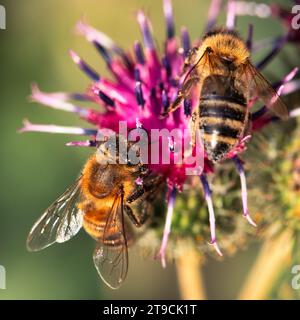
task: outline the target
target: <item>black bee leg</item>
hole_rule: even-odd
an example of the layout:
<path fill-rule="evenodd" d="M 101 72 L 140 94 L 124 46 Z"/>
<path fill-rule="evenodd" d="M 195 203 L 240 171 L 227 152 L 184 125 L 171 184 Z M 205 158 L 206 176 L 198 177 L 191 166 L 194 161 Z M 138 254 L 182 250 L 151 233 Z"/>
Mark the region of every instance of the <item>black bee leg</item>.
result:
<path fill-rule="evenodd" d="M 268 110 L 266 106 L 261 107 L 259 110 L 258 110 L 255 112 L 251 114 L 251 119 L 254 123 L 257 119 L 258 120 L 268 112 Z"/>
<path fill-rule="evenodd" d="M 137 227 L 141 227 L 145 223 L 149 216 L 147 210 L 142 210 L 140 215 L 138 216 L 134 214 L 130 206 L 126 205 L 125 204 L 124 209 L 125 211 L 132 223 Z"/>
<path fill-rule="evenodd" d="M 189 67 L 189 69 L 190 69 L 185 76 L 185 78 L 182 87 L 178 93 L 177 97 L 167 110 L 164 111 L 161 116 L 162 118 L 167 117 L 168 113 L 173 112 L 177 109 L 178 109 L 181 103 L 184 98 L 188 97 L 190 91 L 194 84 L 198 83 L 200 81 L 200 77 L 197 70 L 197 66 L 204 57 L 207 58 L 209 57 L 207 56 L 213 52 L 211 48 L 209 47 L 208 46 L 200 58 L 198 56 L 198 52 L 197 48 L 192 49 L 189 54 L 185 62 L 184 69 L 185 73 Z"/>
<path fill-rule="evenodd" d="M 136 190 L 126 198 L 126 202 L 131 203 L 138 199 L 139 198 L 144 195 L 145 192 L 147 192 L 151 191 L 157 187 L 159 184 L 160 186 L 161 180 L 162 180 L 160 176 L 155 176 L 147 179 L 147 178 L 143 181 L 142 185 L 138 186 Z"/>
<path fill-rule="evenodd" d="M 187 97 L 192 87 L 195 83 L 199 82 L 199 77 L 192 77 L 186 81 L 183 85 L 181 89 L 178 93 L 177 97 L 173 103 L 172 103 L 168 109 L 164 111 L 161 115 L 162 118 L 166 117 L 169 113 L 171 113 L 175 111 L 179 108 L 182 101 L 185 97 Z"/>
<path fill-rule="evenodd" d="M 193 47 L 195 48 L 190 49 L 184 62 L 183 73 L 183 74 L 190 68 L 195 64 L 199 49 L 198 47 Z"/>
<path fill-rule="evenodd" d="M 143 186 L 144 190 L 148 192 L 149 191 L 154 190 L 152 189 L 157 189 L 157 185 L 158 186 L 161 184 L 162 180 L 163 179 L 159 176 L 153 176 L 155 177 L 151 177 L 151 179 L 146 180 L 143 184 Z"/>
<path fill-rule="evenodd" d="M 139 187 L 131 194 L 126 198 L 126 202 L 131 203 L 133 202 L 142 196 L 145 192 L 144 186 L 141 186 Z"/>

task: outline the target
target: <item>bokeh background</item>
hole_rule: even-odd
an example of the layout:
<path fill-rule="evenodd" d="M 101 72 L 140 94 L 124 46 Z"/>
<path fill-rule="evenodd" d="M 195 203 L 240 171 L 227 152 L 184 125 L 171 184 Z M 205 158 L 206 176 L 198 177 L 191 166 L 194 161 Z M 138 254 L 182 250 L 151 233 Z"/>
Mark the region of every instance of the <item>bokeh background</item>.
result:
<path fill-rule="evenodd" d="M 21 127 L 23 118 L 28 118 L 33 122 L 40 123 L 68 125 L 77 125 L 81 122 L 73 115 L 52 110 L 29 102 L 30 84 L 36 81 L 44 91 L 68 91 L 81 92 L 87 87 L 88 80 L 73 63 L 67 53 L 70 48 L 74 49 L 102 74 L 106 74 L 105 66 L 95 50 L 86 43 L 84 39 L 73 34 L 74 26 L 78 19 L 85 17 L 91 24 L 107 33 L 125 48 L 131 48 L 134 40 L 141 38 L 135 19 L 136 9 L 143 8 L 151 18 L 158 45 L 161 49 L 165 33 L 161 0 L 25 0 L 1 0 L 0 4 L 5 6 L 7 15 L 7 31 L 0 30 L 0 144 L 1 148 L 0 169 L 1 178 L 0 207 L 0 264 L 7 268 L 6 290 L 0 290 L 0 299 L 166 299 L 179 298 L 175 268 L 171 263 L 164 271 L 158 262 L 151 258 L 143 258 L 133 249 L 131 253 L 129 274 L 124 286 L 118 291 L 110 291 L 99 280 L 93 265 L 92 256 L 94 242 L 83 231 L 71 241 L 61 245 L 55 245 L 39 253 L 30 253 L 26 251 L 25 243 L 27 235 L 33 223 L 48 205 L 71 184 L 91 150 L 65 147 L 65 143 L 78 137 L 34 133 L 18 134 L 17 129 Z M 222 263 L 208 258 L 203 270 L 208 297 L 212 299 L 234 299 L 258 251 L 259 243 L 255 243 L 234 257 L 226 258 Z M 201 36 L 210 1 L 196 0 L 173 0 L 177 31 L 182 24 L 189 28 L 192 38 Z M 263 20 L 251 17 L 238 19 L 238 28 L 244 37 L 247 32 L 247 26 L 250 21 L 255 24 L 255 40 L 282 34 L 282 29 L 278 22 L 271 20 Z M 277 78 L 286 70 L 281 60 L 277 58 L 265 72 L 271 77 Z M 224 13 L 218 23 L 224 22 Z"/>

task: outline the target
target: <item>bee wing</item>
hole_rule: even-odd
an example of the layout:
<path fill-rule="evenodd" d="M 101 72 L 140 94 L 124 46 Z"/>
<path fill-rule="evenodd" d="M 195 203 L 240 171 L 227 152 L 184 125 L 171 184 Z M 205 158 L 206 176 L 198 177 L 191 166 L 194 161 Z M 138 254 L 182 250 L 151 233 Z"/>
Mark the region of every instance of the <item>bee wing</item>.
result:
<path fill-rule="evenodd" d="M 254 67 L 250 61 L 244 66 L 244 69 L 247 79 L 251 84 L 250 87 L 252 89 L 253 93 L 257 95 L 261 99 L 265 105 L 269 108 L 278 116 L 283 119 L 287 119 L 289 114 L 288 109 L 286 105 L 279 96 L 272 86 L 257 69 Z"/>
<path fill-rule="evenodd" d="M 93 258 L 95 266 L 101 278 L 111 289 L 118 289 L 126 277 L 128 269 L 128 258 L 127 239 L 125 233 L 125 228 L 123 208 L 123 196 L 118 195 L 115 199 L 114 203 L 108 216 L 102 239 L 101 238 L 93 254 Z"/>
<path fill-rule="evenodd" d="M 82 226 L 83 216 L 82 212 L 77 208 L 76 204 L 81 192 L 80 191 L 80 177 L 74 185 L 67 189 L 44 213 L 33 226 L 27 239 L 27 246 L 28 250 L 33 251 L 41 250 L 49 246 L 55 242 L 64 242 L 75 236 Z"/>

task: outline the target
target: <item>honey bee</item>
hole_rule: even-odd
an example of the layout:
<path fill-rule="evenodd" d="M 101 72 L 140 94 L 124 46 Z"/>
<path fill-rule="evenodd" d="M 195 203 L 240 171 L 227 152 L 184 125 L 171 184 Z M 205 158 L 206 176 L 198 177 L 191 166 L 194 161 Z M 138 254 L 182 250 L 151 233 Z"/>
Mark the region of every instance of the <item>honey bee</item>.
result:
<path fill-rule="evenodd" d="M 287 118 L 288 114 L 287 108 L 271 85 L 255 67 L 250 60 L 250 53 L 244 41 L 233 31 L 220 29 L 206 34 L 200 47 L 192 49 L 186 59 L 184 69 L 185 78 L 177 97 L 163 116 L 176 110 L 180 105 L 183 99 L 190 99 L 194 97 L 199 103 L 192 115 L 191 124 L 193 135 L 195 135 L 195 130 L 199 129 L 203 138 L 204 146 L 208 159 L 214 162 L 218 162 L 224 159 L 237 146 L 239 142 L 246 134 L 249 129 L 250 116 L 248 107 L 250 100 L 259 97 L 265 105 L 282 118 Z"/>
<path fill-rule="evenodd" d="M 128 243 L 133 239 L 133 234 L 130 221 L 137 227 L 143 226 L 150 214 L 151 204 L 161 183 L 161 177 L 153 174 L 142 164 L 132 165 L 128 160 L 127 164 L 110 163 L 113 157 L 107 150 L 104 143 L 99 146 L 97 153 L 91 156 L 84 166 L 80 176 L 72 187 L 66 190 L 45 212 L 32 228 L 27 239 L 27 246 L 30 251 L 37 251 L 45 248 L 56 242 L 61 243 L 67 241 L 78 233 L 82 226 L 89 235 L 97 241 L 97 245 L 93 255 L 94 264 L 102 280 L 110 287 L 114 289 L 119 288 L 126 276 L 128 268 Z"/>

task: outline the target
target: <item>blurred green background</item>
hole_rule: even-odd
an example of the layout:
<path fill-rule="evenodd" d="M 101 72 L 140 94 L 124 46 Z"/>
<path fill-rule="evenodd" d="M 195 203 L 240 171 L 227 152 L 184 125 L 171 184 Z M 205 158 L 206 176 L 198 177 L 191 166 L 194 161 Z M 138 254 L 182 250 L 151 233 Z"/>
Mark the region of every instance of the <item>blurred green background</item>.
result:
<path fill-rule="evenodd" d="M 7 14 L 7 31 L 0 30 L 0 79 L 1 177 L 0 264 L 7 268 L 6 290 L 0 290 L 0 299 L 117 299 L 121 298 L 134 299 L 163 299 L 179 298 L 174 266 L 170 265 L 164 271 L 158 262 L 151 258 L 143 259 L 134 250 L 131 254 L 129 274 L 124 286 L 118 291 L 110 291 L 99 280 L 93 265 L 92 256 L 94 242 L 83 231 L 69 243 L 53 246 L 39 253 L 26 252 L 25 241 L 28 233 L 33 223 L 48 205 L 71 184 L 91 150 L 65 147 L 65 143 L 78 137 L 70 136 L 32 133 L 18 134 L 17 129 L 21 127 L 23 118 L 29 118 L 32 122 L 75 126 L 81 123 L 75 116 L 46 108 L 29 102 L 27 98 L 30 93 L 30 83 L 37 82 L 44 91 L 71 91 L 82 92 L 86 87 L 89 81 L 77 68 L 69 58 L 67 51 L 71 48 L 75 50 L 102 74 L 106 74 L 104 65 L 94 49 L 87 44 L 84 39 L 73 34 L 73 28 L 77 20 L 84 16 L 92 25 L 107 33 L 125 48 L 131 47 L 134 40 L 141 38 L 135 19 L 136 9 L 143 8 L 151 18 L 157 42 L 161 48 L 165 33 L 162 10 L 161 0 L 149 1 L 143 0 L 13 0 L 5 1 L 1 0 L 0 4 L 5 6 Z M 258 245 L 253 245 L 247 250 L 220 263 L 210 258 L 204 267 L 204 275 L 209 298 L 216 299 L 234 298 L 249 269 L 258 250 Z M 182 24 L 188 27 L 193 38 L 201 36 L 210 1 L 190 0 L 173 0 L 177 31 Z M 255 24 L 255 38 L 259 39 L 280 34 L 282 30 L 278 22 L 253 18 L 239 18 L 238 28 L 245 37 L 249 21 Z M 274 76 L 282 75 L 283 69 L 275 61 L 271 67 Z"/>

